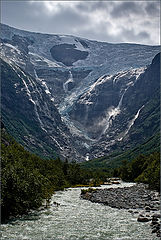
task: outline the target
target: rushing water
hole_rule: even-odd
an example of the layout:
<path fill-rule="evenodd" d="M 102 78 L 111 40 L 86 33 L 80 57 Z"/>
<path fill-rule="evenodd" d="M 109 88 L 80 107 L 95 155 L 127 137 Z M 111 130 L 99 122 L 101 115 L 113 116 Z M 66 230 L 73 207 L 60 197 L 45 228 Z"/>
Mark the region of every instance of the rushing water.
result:
<path fill-rule="evenodd" d="M 49 208 L 39 211 L 35 211 L 29 215 L 8 223 L 1 226 L 2 240 L 21 240 L 25 239 L 28 240 L 32 239 L 37 240 L 112 240 L 159 240 L 155 235 L 151 233 L 150 223 L 141 223 L 137 222 L 137 214 L 132 214 L 127 211 L 122 209 L 120 210 L 103 205 L 80 199 L 81 188 L 70 188 L 64 191 L 59 191 L 54 194 Z M 121 187 L 133 185 L 129 183 L 122 183 Z M 57 207 L 54 202 L 61 204 Z M 102 188 L 107 188 L 110 186 L 102 186 Z M 113 185 L 113 187 L 117 187 L 119 185 Z"/>

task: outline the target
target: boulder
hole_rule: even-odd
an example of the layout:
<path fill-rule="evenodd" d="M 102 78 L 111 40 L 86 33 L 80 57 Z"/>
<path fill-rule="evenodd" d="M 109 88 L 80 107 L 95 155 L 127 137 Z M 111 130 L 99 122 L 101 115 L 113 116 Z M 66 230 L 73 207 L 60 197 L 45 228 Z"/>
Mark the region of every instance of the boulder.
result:
<path fill-rule="evenodd" d="M 148 213 L 151 209 L 149 206 L 146 206 L 145 209 Z"/>
<path fill-rule="evenodd" d="M 141 216 L 139 215 L 137 219 L 138 222 L 147 222 L 151 221 L 151 219 L 147 217 Z"/>
<path fill-rule="evenodd" d="M 157 218 L 161 218 L 161 214 L 156 213 L 152 215 L 152 217 Z"/>
<path fill-rule="evenodd" d="M 152 233 L 156 233 L 157 231 L 156 227 L 155 229 L 152 230 Z"/>

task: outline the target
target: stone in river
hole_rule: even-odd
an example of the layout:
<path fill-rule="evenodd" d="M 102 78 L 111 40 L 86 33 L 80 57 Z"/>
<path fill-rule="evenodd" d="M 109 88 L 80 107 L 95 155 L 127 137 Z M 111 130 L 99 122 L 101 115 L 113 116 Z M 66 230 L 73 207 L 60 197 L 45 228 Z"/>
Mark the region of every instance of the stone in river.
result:
<path fill-rule="evenodd" d="M 147 217 L 144 217 L 139 215 L 137 219 L 138 222 L 147 222 L 151 221 L 151 219 Z"/>

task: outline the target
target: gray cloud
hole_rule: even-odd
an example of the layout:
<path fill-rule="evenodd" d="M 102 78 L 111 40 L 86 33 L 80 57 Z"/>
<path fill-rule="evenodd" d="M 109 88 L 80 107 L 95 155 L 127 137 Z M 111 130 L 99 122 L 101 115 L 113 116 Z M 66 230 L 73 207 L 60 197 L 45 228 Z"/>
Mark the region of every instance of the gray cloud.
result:
<path fill-rule="evenodd" d="M 139 6 L 138 8 L 138 3 L 134 2 L 121 2 L 117 3 L 110 13 L 112 17 L 118 18 L 121 17 L 126 17 L 130 15 L 131 14 L 135 14 L 139 15 L 143 13 L 143 8 L 142 10 Z"/>
<path fill-rule="evenodd" d="M 73 12 L 71 8 L 67 9 L 65 8 L 60 11 L 62 12 L 58 12 L 54 15 L 49 17 L 48 21 L 42 23 L 43 25 L 46 24 L 46 28 L 50 28 L 50 32 L 54 33 L 69 34 L 73 34 L 76 30 L 76 34 L 78 30 L 79 29 L 89 21 L 88 19 L 88 15 L 85 19 L 83 16 L 79 15 L 74 11 Z"/>
<path fill-rule="evenodd" d="M 160 5 L 159 1 L 155 2 L 147 2 L 147 7 L 146 5 L 145 9 L 148 15 L 153 16 L 159 16 L 160 10 Z"/>
<path fill-rule="evenodd" d="M 108 2 L 104 1 L 98 1 L 88 2 L 88 5 L 87 2 L 81 1 L 83 2 L 79 2 L 77 6 L 78 9 L 86 12 L 93 12 L 97 10 L 107 10 L 114 5 L 114 2 L 110 2 L 109 1 L 110 5 L 106 3 Z"/>
<path fill-rule="evenodd" d="M 39 13 L 39 9 L 43 8 L 41 4 L 39 4 L 37 9 L 36 9 L 26 1 L 6 1 L 1 3 L 2 21 L 2 23 L 5 23 L 11 26 L 16 27 L 22 29 L 34 31 L 37 27 L 37 31 L 39 30 L 38 23 L 38 22 L 35 16 Z M 41 19 L 39 19 L 40 21 L 41 23 Z M 33 28 L 35 25 L 35 29 Z"/>
<path fill-rule="evenodd" d="M 133 29 L 129 30 L 128 30 L 125 28 L 123 28 L 121 34 L 119 35 L 123 36 L 124 39 L 129 39 L 129 41 L 134 43 L 135 42 L 139 40 L 141 43 L 144 39 L 144 42 L 146 39 L 146 41 L 150 40 L 150 36 L 147 32 L 143 31 L 139 32 L 140 33 L 135 33 Z"/>
<path fill-rule="evenodd" d="M 140 40 L 147 39 L 149 40 L 150 38 L 150 36 L 147 32 L 143 31 L 141 32 L 138 34 L 137 33 L 137 38 L 138 36 Z"/>
<path fill-rule="evenodd" d="M 100 41 L 115 42 L 133 42 L 152 45 L 159 44 L 159 28 L 160 30 L 159 21 L 159 2 L 157 1 L 150 2 L 142 1 L 100 1 L 61 1 L 57 2 L 49 1 L 48 3 L 45 1 L 16 1 L 3 1 L 1 10 L 2 14 L 2 22 L 14 27 L 31 31 L 59 34 L 69 34 Z"/>

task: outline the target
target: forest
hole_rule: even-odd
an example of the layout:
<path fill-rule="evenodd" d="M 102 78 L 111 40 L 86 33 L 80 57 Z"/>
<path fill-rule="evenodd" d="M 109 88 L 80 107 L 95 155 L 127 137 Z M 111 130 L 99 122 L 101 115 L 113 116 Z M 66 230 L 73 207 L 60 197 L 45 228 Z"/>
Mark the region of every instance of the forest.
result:
<path fill-rule="evenodd" d="M 122 161 L 122 165 L 119 167 L 114 169 L 113 174 L 113 175 L 118 176 L 123 180 L 125 181 L 132 182 L 141 182 L 149 185 L 150 189 L 154 189 L 155 190 L 160 191 L 160 153 L 158 152 L 154 152 L 154 153 L 147 155 L 140 154 L 134 159 L 130 162 L 126 161 L 127 160 Z"/>
<path fill-rule="evenodd" d="M 106 176 L 100 172 L 94 172 L 87 170 L 82 169 L 78 163 L 74 162 L 69 163 L 67 159 L 65 161 L 61 161 L 60 158 L 52 159 L 43 159 L 36 155 L 31 153 L 24 149 L 24 147 L 17 143 L 6 131 L 4 127 L 2 127 L 1 136 L 1 155 L 2 159 L 1 164 L 1 171 L 2 187 L 1 200 L 2 222 L 8 221 L 10 217 L 18 216 L 24 214 L 28 213 L 32 209 L 36 209 L 40 207 L 42 203 L 43 199 L 49 200 L 56 190 L 62 190 L 67 187 L 86 186 L 97 186 L 103 181 Z"/>
<path fill-rule="evenodd" d="M 140 154 L 131 161 L 123 160 L 121 165 L 116 168 L 93 169 L 86 168 L 83 164 L 79 164 L 75 162 L 69 162 L 67 158 L 64 162 L 60 158 L 52 159 L 44 159 L 27 151 L 10 136 L 2 124 L 1 135 L 1 177 L 2 181 L 1 190 L 1 215 L 2 223 L 7 222 L 10 218 L 29 213 L 33 209 L 37 209 L 42 205 L 42 201 L 45 199 L 49 201 L 55 191 L 70 187 L 89 186 L 98 186 L 105 181 L 109 177 L 120 177 L 122 180 L 130 182 L 142 182 L 148 184 L 150 188 L 160 191 L 160 155 L 158 151 L 147 155 Z"/>

